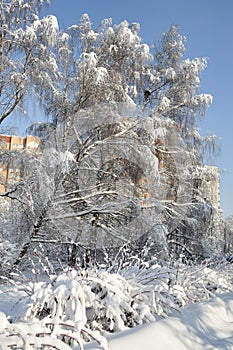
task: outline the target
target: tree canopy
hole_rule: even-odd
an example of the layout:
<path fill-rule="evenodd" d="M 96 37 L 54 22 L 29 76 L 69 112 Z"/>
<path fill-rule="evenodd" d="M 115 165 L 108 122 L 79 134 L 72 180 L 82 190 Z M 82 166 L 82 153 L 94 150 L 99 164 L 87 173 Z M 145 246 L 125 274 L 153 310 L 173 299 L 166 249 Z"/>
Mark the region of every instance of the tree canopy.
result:
<path fill-rule="evenodd" d="M 92 249 L 103 246 L 117 246 L 130 240 L 140 247 L 142 241 L 150 237 L 156 246 L 156 252 L 173 252 L 173 248 L 179 252 L 184 251 L 191 255 L 197 250 L 201 255 L 205 252 L 203 231 L 212 224 L 214 207 L 201 195 L 204 178 L 197 169 L 202 166 L 203 150 L 211 139 L 202 138 L 197 127 L 197 119 L 212 102 L 212 95 L 199 92 L 201 72 L 206 68 L 207 62 L 205 58 L 184 59 L 185 39 L 173 25 L 159 43 L 151 48 L 140 38 L 140 25 L 136 23 L 129 24 L 126 20 L 114 25 L 111 19 L 104 19 L 98 28 L 94 29 L 88 14 L 83 15 L 78 23 L 61 32 L 55 16 L 39 18 L 40 10 L 45 1 L 25 0 L 3 0 L 1 6 L 0 38 L 1 42 L 0 71 L 0 125 L 14 110 L 23 108 L 22 101 L 32 93 L 44 110 L 48 121 L 32 125 L 28 131 L 41 137 L 40 154 L 29 158 L 26 151 L 20 155 L 8 152 L 9 163 L 16 164 L 24 175 L 20 182 L 12 184 L 2 196 L 12 200 L 13 211 L 10 220 L 14 220 L 18 230 L 20 258 L 26 254 L 31 246 L 37 242 L 59 242 L 72 245 L 74 259 L 77 244 L 83 244 Z M 200 216 L 204 226 L 197 225 Z M 209 236 L 213 237 L 213 231 L 209 230 Z"/>

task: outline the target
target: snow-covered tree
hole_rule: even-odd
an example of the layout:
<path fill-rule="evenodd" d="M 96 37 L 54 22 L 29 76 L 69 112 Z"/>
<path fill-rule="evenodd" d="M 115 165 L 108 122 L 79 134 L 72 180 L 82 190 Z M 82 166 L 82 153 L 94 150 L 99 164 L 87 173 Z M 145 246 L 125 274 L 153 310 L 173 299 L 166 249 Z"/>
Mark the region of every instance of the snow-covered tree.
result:
<path fill-rule="evenodd" d="M 12 186 L 3 196 L 18 202 L 19 206 L 15 213 L 21 217 L 17 221 L 19 258 L 15 259 L 17 263 L 36 245 L 41 242 L 51 246 L 50 253 L 58 243 L 68 248 L 69 263 L 75 263 L 80 246 L 100 253 L 102 248 L 116 248 L 130 241 L 135 250 L 149 240 L 153 241 L 153 254 L 164 258 L 169 252 L 203 255 L 203 240 L 208 236 L 207 232 L 203 233 L 210 225 L 210 217 L 206 215 L 211 213 L 211 207 L 195 199 L 191 169 L 193 159 L 187 151 L 174 121 L 166 120 L 151 116 L 144 119 L 122 114 L 122 103 L 118 108 L 110 109 L 108 105 L 82 110 L 75 115 L 69 134 L 61 127 L 57 127 L 41 145 L 42 155 L 37 158 L 25 156 L 21 159 L 17 156 L 24 173 L 22 181 Z M 12 238 L 16 227 L 12 226 Z"/>
<path fill-rule="evenodd" d="M 160 131 L 155 129 L 159 118 L 148 118 L 143 120 L 128 116 L 122 116 L 122 103 L 118 108 L 110 109 L 108 105 L 83 110 L 76 114 L 70 133 L 58 126 L 41 147 L 42 155 L 27 159 L 26 155 L 21 160 L 17 157 L 24 174 L 21 182 L 14 184 L 1 196 L 17 200 L 19 204 L 18 212 L 22 218 L 21 235 L 23 243 L 19 244 L 21 251 L 20 256 L 24 256 L 33 242 L 54 242 L 59 241 L 68 245 L 74 242 L 74 249 L 77 244 L 84 245 L 91 249 L 106 247 L 117 247 L 129 241 L 136 242 L 143 235 L 153 235 L 157 243 L 166 251 L 165 244 L 166 239 L 164 232 L 159 235 L 155 221 L 159 211 L 159 194 L 158 161 L 154 148 L 155 139 Z M 64 133 L 67 140 L 64 144 Z"/>
<path fill-rule="evenodd" d="M 144 75 L 147 76 L 147 64 L 152 58 L 148 45 L 143 44 L 139 35 L 140 25 L 134 23 L 130 25 L 126 20 L 117 25 L 112 25 L 111 19 L 104 19 L 97 30 L 93 29 L 89 16 L 84 14 L 77 25 L 73 25 L 64 32 L 59 35 L 56 47 L 56 61 L 59 71 L 59 77 L 56 82 L 56 86 L 49 90 L 44 91 L 44 98 L 47 111 L 52 114 L 55 121 L 66 120 L 70 118 L 78 111 L 83 108 L 89 107 L 99 103 L 107 103 L 122 102 L 131 105 L 138 100 L 138 91 L 143 95 L 143 88 L 142 83 Z"/>
<path fill-rule="evenodd" d="M 154 58 L 153 62 L 150 66 L 151 78 L 147 83 L 147 89 L 145 93 L 143 108 L 151 109 L 163 118 L 172 120 L 175 124 L 179 134 L 182 138 L 184 142 L 182 152 L 189 152 L 190 163 L 191 167 L 190 172 L 190 179 L 193 183 L 197 176 L 196 168 L 203 162 L 204 158 L 207 153 L 212 154 L 216 151 L 215 139 L 215 135 L 204 137 L 201 136 L 197 127 L 198 118 L 203 115 L 212 101 L 212 96 L 208 94 L 199 93 L 200 81 L 201 72 L 207 67 L 207 62 L 205 58 L 184 59 L 185 47 L 185 38 L 180 35 L 177 27 L 172 26 L 168 32 L 164 34 L 160 44 L 154 47 Z M 173 146 L 177 143 L 173 137 Z M 169 142 L 166 137 L 167 144 Z"/>
<path fill-rule="evenodd" d="M 213 100 L 209 94 L 198 94 L 200 74 L 207 64 L 205 59 L 182 59 L 184 52 L 184 40 L 174 26 L 164 36 L 160 47 L 155 49 L 154 57 L 147 45 L 143 44 L 139 35 L 140 25 L 124 21 L 115 26 L 110 19 L 103 20 L 98 30 L 94 30 L 88 15 L 84 14 L 79 23 L 58 34 L 55 18 L 36 19 L 31 25 L 36 48 L 53 47 L 53 54 L 45 71 L 42 64 L 38 79 L 32 74 L 43 105 L 51 119 L 51 123 L 33 125 L 30 131 L 42 136 L 42 157 L 31 160 L 33 165 L 23 167 L 31 170 L 24 172 L 23 180 L 15 188 L 3 195 L 24 202 L 19 211 L 28 234 L 21 245 L 20 257 L 25 254 L 33 241 L 52 241 L 73 242 L 74 252 L 77 244 L 83 244 L 91 248 L 119 245 L 126 241 L 151 236 L 157 244 L 167 251 L 167 244 L 180 246 L 178 253 L 190 245 L 184 237 L 187 232 L 187 213 L 197 212 L 196 207 L 206 209 L 203 198 L 195 198 L 196 167 L 200 165 L 202 149 L 206 142 L 200 135 L 196 126 L 196 119 Z M 20 39 L 24 37 L 24 31 L 20 30 Z M 202 234 L 198 228 L 197 237 Z M 39 35 L 45 29 L 45 35 Z"/>
<path fill-rule="evenodd" d="M 224 221 L 224 233 L 225 249 L 225 253 L 232 255 L 233 249 L 233 215 L 229 215 Z"/>
<path fill-rule="evenodd" d="M 55 44 L 58 28 L 56 17 L 50 15 L 39 20 L 39 13 L 43 4 L 47 2 L 46 0 L 3 0 L 0 4 L 0 124 L 13 112 L 25 112 L 22 103 L 24 98 L 33 88 L 37 89 L 43 86 L 50 88 L 53 84 L 51 77 L 55 78 L 56 74 L 56 61 L 50 50 Z"/>

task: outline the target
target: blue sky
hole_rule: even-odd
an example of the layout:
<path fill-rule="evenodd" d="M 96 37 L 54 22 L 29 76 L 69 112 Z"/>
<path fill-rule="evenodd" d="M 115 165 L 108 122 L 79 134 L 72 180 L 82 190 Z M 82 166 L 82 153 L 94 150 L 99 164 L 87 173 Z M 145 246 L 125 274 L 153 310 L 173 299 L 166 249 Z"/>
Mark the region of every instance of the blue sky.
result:
<path fill-rule="evenodd" d="M 232 113 L 233 91 L 233 18 L 233 0 L 227 0 L 168 0 L 164 1 L 160 0 L 52 0 L 46 14 L 53 14 L 57 16 L 61 29 L 78 22 L 80 17 L 84 13 L 88 13 L 93 23 L 94 27 L 98 26 L 102 19 L 111 17 L 116 24 L 125 19 L 129 22 L 139 22 L 141 26 L 141 37 L 145 43 L 150 44 L 160 39 L 163 33 L 169 30 L 171 25 L 179 26 L 181 34 L 187 37 L 186 48 L 186 56 L 190 58 L 199 57 L 206 57 L 208 61 L 208 67 L 202 75 L 200 91 L 206 93 L 211 93 L 215 100 L 206 114 L 206 119 L 200 124 L 203 132 L 210 131 L 219 137 L 222 150 L 221 155 L 215 159 L 213 164 L 219 166 L 221 171 L 221 205 L 225 217 L 233 212 L 233 164 L 232 160 L 233 146 L 233 117 Z"/>
<path fill-rule="evenodd" d="M 227 0 L 168 0 L 164 1 L 158 0 L 51 0 L 51 5 L 48 12 L 57 16 L 61 28 L 77 23 L 82 13 L 88 13 L 95 28 L 103 18 L 111 17 L 116 24 L 125 19 L 129 22 L 139 22 L 141 26 L 141 35 L 145 43 L 151 44 L 161 38 L 162 33 L 168 31 L 171 25 L 178 25 L 182 35 L 186 36 L 186 54 L 188 58 L 203 57 L 208 58 L 208 67 L 202 75 L 200 92 L 212 93 L 214 101 L 206 114 L 206 118 L 201 124 L 202 132 L 209 131 L 217 135 L 220 139 L 221 149 L 221 155 L 214 160 L 214 165 L 220 166 L 221 174 L 221 205 L 225 217 L 233 212 L 233 115 L 232 111 L 233 93 L 233 18 L 233 0 Z"/>

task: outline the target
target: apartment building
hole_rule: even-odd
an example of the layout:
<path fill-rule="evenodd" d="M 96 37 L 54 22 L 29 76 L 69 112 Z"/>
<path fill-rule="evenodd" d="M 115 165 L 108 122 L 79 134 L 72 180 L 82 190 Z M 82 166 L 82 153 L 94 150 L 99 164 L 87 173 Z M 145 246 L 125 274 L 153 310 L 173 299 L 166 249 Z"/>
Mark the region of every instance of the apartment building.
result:
<path fill-rule="evenodd" d="M 212 166 L 203 166 L 202 171 L 202 180 L 200 188 L 200 192 L 202 197 L 203 198 L 208 202 L 216 209 L 220 209 L 220 176 L 218 167 Z"/>
<path fill-rule="evenodd" d="M 36 137 L 32 136 L 21 137 L 19 136 L 0 135 L 0 192 L 5 192 L 8 185 L 19 181 L 21 176 L 21 169 L 10 162 L 5 161 L 7 154 L 15 153 L 23 151 L 32 152 L 38 152 L 38 148 L 40 143 L 40 139 Z"/>
<path fill-rule="evenodd" d="M 7 186 L 20 180 L 23 175 L 19 167 L 5 161 L 6 158 L 2 155 L 12 152 L 15 153 L 25 151 L 30 153 L 39 152 L 40 138 L 29 136 L 24 137 L 16 136 L 0 135 L 0 193 L 5 192 L 7 188 Z M 176 165 L 172 154 L 167 153 L 164 145 L 159 140 L 156 144 L 157 150 L 155 154 L 158 160 L 158 165 L 160 174 L 161 188 L 164 193 L 165 199 L 172 200 L 176 200 L 177 193 L 176 172 Z M 219 209 L 220 207 L 220 191 L 219 187 L 220 179 L 218 168 L 207 166 L 202 166 L 200 169 L 200 180 L 198 183 L 197 189 L 199 196 L 206 199 L 214 208 Z M 135 194 L 135 197 L 140 199 L 142 207 L 146 207 L 150 201 L 152 194 L 148 190 L 149 186 L 147 178 L 141 174 L 135 183 L 137 190 Z M 126 159 L 122 161 L 121 167 L 124 169 L 120 172 L 122 176 L 131 176 L 137 173 L 136 168 L 130 169 L 133 165 Z M 111 170 L 108 169 L 108 173 L 112 172 L 114 168 L 119 167 L 116 163 L 118 159 L 112 160 L 111 155 L 104 154 L 106 161 L 110 156 L 111 160 Z M 175 143 L 172 139 L 170 142 Z"/>

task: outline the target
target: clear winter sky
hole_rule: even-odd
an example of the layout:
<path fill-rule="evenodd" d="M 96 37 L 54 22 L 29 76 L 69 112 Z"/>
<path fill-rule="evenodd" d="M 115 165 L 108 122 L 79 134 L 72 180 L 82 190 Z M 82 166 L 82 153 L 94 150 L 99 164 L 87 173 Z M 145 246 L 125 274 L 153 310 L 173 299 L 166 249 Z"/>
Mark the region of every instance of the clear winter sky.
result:
<path fill-rule="evenodd" d="M 202 75 L 200 92 L 211 93 L 214 98 L 214 102 L 207 112 L 205 121 L 201 123 L 201 130 L 210 131 L 217 135 L 220 139 L 222 151 L 220 156 L 215 159 L 213 164 L 219 166 L 222 172 L 221 177 L 221 204 L 224 216 L 233 213 L 233 91 L 233 0 L 227 0 L 135 0 L 51 0 L 51 5 L 46 14 L 53 14 L 57 16 L 61 29 L 77 23 L 82 13 L 88 13 L 95 28 L 99 25 L 102 19 L 112 17 L 114 25 L 125 19 L 129 22 L 139 22 L 141 26 L 141 37 L 145 43 L 150 44 L 159 40 L 164 32 L 168 31 L 171 25 L 179 25 L 181 34 L 187 38 L 186 47 L 186 56 L 191 59 L 195 57 L 206 57 L 208 61 L 208 67 Z"/>

